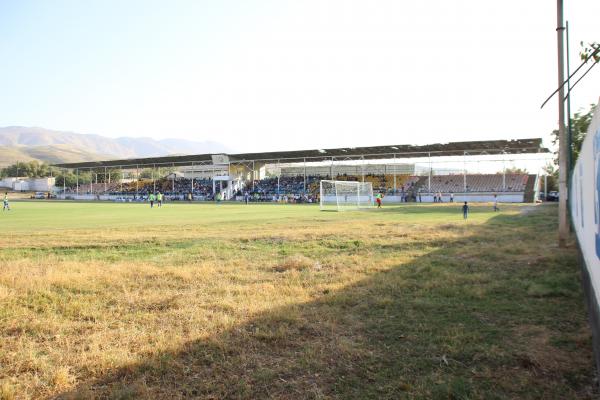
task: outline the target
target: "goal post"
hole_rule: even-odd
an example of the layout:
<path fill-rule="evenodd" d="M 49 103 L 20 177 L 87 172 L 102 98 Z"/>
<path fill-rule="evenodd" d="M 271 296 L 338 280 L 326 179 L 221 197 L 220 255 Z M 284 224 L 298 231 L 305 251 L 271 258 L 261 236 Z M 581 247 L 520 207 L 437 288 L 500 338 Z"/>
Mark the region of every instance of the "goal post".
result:
<path fill-rule="evenodd" d="M 373 191 L 371 182 L 342 181 L 326 180 L 320 180 L 320 210 L 323 211 L 329 210 L 334 211 L 355 210 L 365 208 L 373 207 Z"/>

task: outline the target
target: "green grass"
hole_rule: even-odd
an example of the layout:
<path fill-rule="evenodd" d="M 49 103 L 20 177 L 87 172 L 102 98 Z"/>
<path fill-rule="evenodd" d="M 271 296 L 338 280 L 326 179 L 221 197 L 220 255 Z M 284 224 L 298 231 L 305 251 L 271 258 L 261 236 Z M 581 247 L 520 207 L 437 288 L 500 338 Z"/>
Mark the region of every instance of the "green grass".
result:
<path fill-rule="evenodd" d="M 243 398 L 434 399 L 593 398 L 594 368 L 575 251 L 555 246 L 556 207 L 504 206 L 501 213 L 492 213 L 490 205 L 475 205 L 469 219 L 463 222 L 459 205 L 407 205 L 367 211 L 321 212 L 313 205 L 170 204 L 152 211 L 147 205 L 44 202 L 13 202 L 13 210 L 0 215 L 3 239 L 0 245 L 0 398 Z"/>
<path fill-rule="evenodd" d="M 18 232 L 45 231 L 57 229 L 75 229 L 132 227 L 169 227 L 201 225 L 206 227 L 218 224 L 239 225 L 258 228 L 257 221 L 263 224 L 279 223 L 286 220 L 300 223 L 317 221 L 324 222 L 345 221 L 349 218 L 366 217 L 370 220 L 393 220 L 409 223 L 435 223 L 447 218 L 447 222 L 462 222 L 462 216 L 459 204 L 436 207 L 432 205 L 386 207 L 380 210 L 333 212 L 320 212 L 316 205 L 251 204 L 247 206 L 231 203 L 213 204 L 169 204 L 162 208 L 155 208 L 151 210 L 147 204 L 46 202 L 12 202 L 13 212 L 3 214 L 3 227 Z M 481 222 L 491 218 L 490 207 L 473 206 L 469 221 Z"/>

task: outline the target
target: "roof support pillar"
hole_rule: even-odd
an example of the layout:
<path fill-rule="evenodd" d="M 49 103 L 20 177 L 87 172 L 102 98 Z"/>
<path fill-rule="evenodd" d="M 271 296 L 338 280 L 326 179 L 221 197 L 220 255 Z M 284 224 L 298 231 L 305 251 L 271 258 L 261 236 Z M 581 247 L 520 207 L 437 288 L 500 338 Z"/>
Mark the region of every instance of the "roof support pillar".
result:
<path fill-rule="evenodd" d="M 393 156 L 394 160 L 393 173 L 393 184 L 394 194 L 398 193 L 397 192 L 397 181 L 396 172 L 397 168 L 396 159 L 396 155 L 394 152 Z"/>
<path fill-rule="evenodd" d="M 466 172 L 466 157 L 467 153 L 465 150 L 463 153 L 463 192 L 466 193 L 467 191 Z"/>
<path fill-rule="evenodd" d="M 330 178 L 331 180 L 335 180 L 333 174 L 333 167 L 334 159 L 335 158 L 331 157 L 330 174 Z"/>
<path fill-rule="evenodd" d="M 432 168 L 431 153 L 428 153 L 429 164 L 428 179 L 428 192 L 431 193 L 431 186 Z"/>
<path fill-rule="evenodd" d="M 193 198 L 194 188 L 194 164 L 192 161 L 191 176 L 191 192 Z"/>
<path fill-rule="evenodd" d="M 506 155 L 504 151 L 503 150 L 502 157 L 503 164 L 502 181 L 502 187 L 503 191 L 506 191 L 506 168 L 505 161 Z"/>
<path fill-rule="evenodd" d="M 364 184 L 365 178 L 365 161 L 364 156 L 361 156 L 362 161 L 361 165 L 361 169 L 362 181 Z"/>
<path fill-rule="evenodd" d="M 303 188 L 305 194 L 306 192 L 306 158 L 304 158 L 303 162 L 304 162 L 303 179 Z"/>

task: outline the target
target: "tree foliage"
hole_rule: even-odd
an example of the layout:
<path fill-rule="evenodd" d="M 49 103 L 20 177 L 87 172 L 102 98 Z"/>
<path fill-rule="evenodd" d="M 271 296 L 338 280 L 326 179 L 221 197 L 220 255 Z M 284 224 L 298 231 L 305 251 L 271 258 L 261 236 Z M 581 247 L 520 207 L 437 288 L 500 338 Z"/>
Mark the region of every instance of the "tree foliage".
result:
<path fill-rule="evenodd" d="M 580 52 L 580 57 L 583 62 L 591 58 L 593 59 L 595 63 L 600 62 L 600 43 L 593 42 L 587 45 L 586 46 L 582 40 L 580 43 L 582 49 Z"/>
<path fill-rule="evenodd" d="M 591 122 L 595 106 L 594 104 L 591 104 L 589 110 L 586 112 L 582 110 L 576 112 L 570 120 L 571 126 L 571 169 L 577 160 L 589 126 Z M 558 130 L 553 130 L 553 144 L 557 146 L 559 139 Z M 555 158 L 554 163 L 558 166 L 558 152 L 555 152 Z"/>
<path fill-rule="evenodd" d="M 77 173 L 72 171 L 60 171 L 56 176 L 55 185 L 60 187 L 64 185 L 64 186 L 73 188 L 78 185 L 80 186 L 88 184 L 89 185 L 92 181 L 92 173 L 89 171 L 78 171 Z"/>
<path fill-rule="evenodd" d="M 99 169 L 95 169 L 91 171 L 93 182 L 104 183 L 104 182 L 111 183 L 119 182 L 122 178 L 122 173 L 120 169 L 107 169 L 101 168 Z"/>
<path fill-rule="evenodd" d="M 39 178 L 48 177 L 52 175 L 53 169 L 47 164 L 36 161 L 31 161 L 29 162 L 18 162 L 2 169 L 2 176 L 16 177 Z"/>
<path fill-rule="evenodd" d="M 151 179 L 156 176 L 151 168 L 147 168 L 140 171 L 139 176 L 140 179 Z"/>
<path fill-rule="evenodd" d="M 505 169 L 505 173 L 508 174 L 528 174 L 528 172 L 526 169 L 514 167 L 510 167 Z"/>
<path fill-rule="evenodd" d="M 151 179 L 153 178 L 157 180 L 168 176 L 168 175 L 173 174 L 177 169 L 173 167 L 158 167 L 156 168 L 146 168 L 140 171 L 139 176 L 140 179 Z"/>
<path fill-rule="evenodd" d="M 547 184 L 547 191 L 558 191 L 558 168 L 556 168 L 556 166 L 551 163 L 548 163 L 543 169 L 545 173 L 547 176 L 546 180 Z"/>

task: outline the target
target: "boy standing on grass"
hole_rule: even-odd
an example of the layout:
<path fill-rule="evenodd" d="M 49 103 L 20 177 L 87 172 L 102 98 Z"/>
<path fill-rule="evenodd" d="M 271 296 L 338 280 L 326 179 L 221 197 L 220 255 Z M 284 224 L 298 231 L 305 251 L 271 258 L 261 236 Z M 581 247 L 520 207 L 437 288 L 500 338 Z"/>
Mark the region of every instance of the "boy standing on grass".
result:
<path fill-rule="evenodd" d="M 377 204 L 377 208 L 381 208 L 382 201 L 383 195 L 381 192 L 376 194 L 375 199 Z"/>
<path fill-rule="evenodd" d="M 468 217 L 469 207 L 467 202 L 465 201 L 463 206 L 462 207 L 463 215 L 463 219 L 465 219 L 465 221 Z"/>
<path fill-rule="evenodd" d="M 153 208 L 154 204 L 154 202 L 156 198 L 154 193 L 150 193 L 148 199 L 150 203 L 151 208 Z"/>
<path fill-rule="evenodd" d="M 162 206 L 163 194 L 159 191 L 157 194 L 156 198 L 157 200 L 157 206 L 160 207 Z"/>
<path fill-rule="evenodd" d="M 495 212 L 499 211 L 498 204 L 497 195 L 495 194 L 494 193 L 493 210 Z"/>
<path fill-rule="evenodd" d="M 5 192 L 3 200 L 3 211 L 10 211 L 9 203 L 8 201 L 7 192 Z"/>

